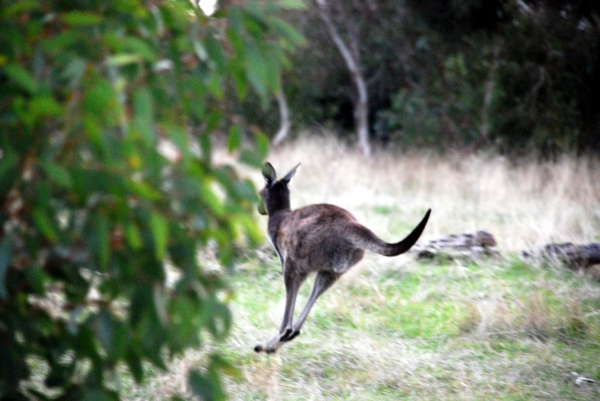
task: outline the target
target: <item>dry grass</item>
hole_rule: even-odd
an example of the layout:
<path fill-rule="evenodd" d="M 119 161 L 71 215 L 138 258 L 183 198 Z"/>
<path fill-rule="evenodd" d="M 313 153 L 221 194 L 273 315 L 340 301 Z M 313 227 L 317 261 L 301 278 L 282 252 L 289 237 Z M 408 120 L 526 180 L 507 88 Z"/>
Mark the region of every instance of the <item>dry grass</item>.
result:
<path fill-rule="evenodd" d="M 565 156 L 554 162 L 539 163 L 534 160 L 527 160 L 515 165 L 505 158 L 497 155 L 477 154 L 471 155 L 453 154 L 442 157 L 432 153 L 414 152 L 398 155 L 381 153 L 366 161 L 355 149 L 348 149 L 333 139 L 304 139 L 271 152 L 268 159 L 282 174 L 300 161 L 303 167 L 292 189 L 293 207 L 319 202 L 335 203 L 349 209 L 383 236 L 397 234 L 393 220 L 416 221 L 429 206 L 434 210 L 426 234 L 432 236 L 487 229 L 497 237 L 501 249 L 513 252 L 538 244 L 563 241 L 588 242 L 600 239 L 600 162 Z M 387 207 L 395 211 L 379 220 L 372 220 L 374 207 Z M 255 177 L 260 185 L 260 177 Z"/>
<path fill-rule="evenodd" d="M 282 176 L 299 161 L 304 166 L 292 183 L 292 207 L 321 202 L 333 203 L 348 209 L 363 223 L 389 242 L 399 240 L 418 222 L 428 207 L 434 209 L 425 236 L 435 236 L 485 229 L 493 233 L 505 258 L 476 264 L 453 263 L 419 264 L 407 256 L 389 259 L 370 254 L 320 300 L 307 321 L 302 336 L 271 357 L 252 353 L 254 342 L 274 336 L 283 312 L 283 285 L 276 256 L 250 257 L 232 279 L 237 295 L 232 305 L 235 327 L 227 343 L 216 346 L 240 369 L 240 378 L 226 381 L 228 390 L 233 400 L 349 400 L 446 399 L 453 400 L 600 399 L 600 383 L 576 385 L 572 372 L 600 380 L 600 285 L 588 277 L 557 266 L 531 266 L 516 258 L 521 250 L 551 242 L 599 242 L 600 238 L 600 162 L 566 156 L 552 163 L 525 161 L 515 165 L 500 156 L 483 154 L 438 156 L 424 151 L 396 155 L 381 153 L 368 160 L 332 139 L 301 139 L 271 152 L 268 159 Z M 135 392 L 137 399 L 163 399 L 157 395 L 180 392 L 185 388 L 184 371 L 202 361 L 202 352 L 192 352 L 172 365 L 176 368 L 168 375 L 157 375 L 153 385 Z M 261 187 L 262 183 L 259 173 L 241 168 Z M 303 289 L 299 305 L 306 299 L 308 288 Z"/>

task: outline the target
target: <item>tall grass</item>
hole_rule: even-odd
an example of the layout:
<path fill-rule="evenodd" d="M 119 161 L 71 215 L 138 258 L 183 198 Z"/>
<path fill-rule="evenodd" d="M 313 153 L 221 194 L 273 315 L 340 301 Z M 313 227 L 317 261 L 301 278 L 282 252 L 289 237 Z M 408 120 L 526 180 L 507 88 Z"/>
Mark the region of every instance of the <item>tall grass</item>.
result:
<path fill-rule="evenodd" d="M 254 354 L 251 347 L 275 334 L 283 314 L 284 292 L 278 259 L 268 248 L 248 258 L 231 278 L 236 294 L 231 306 L 234 313 L 234 329 L 227 343 L 214 345 L 236 365 L 241 375 L 227 380 L 227 389 L 234 400 L 349 400 L 448 399 L 455 400 L 600 399 L 600 383 L 574 383 L 579 374 L 600 381 L 600 285 L 594 279 L 558 266 L 530 265 L 517 258 L 521 250 L 551 242 L 585 242 L 600 241 L 600 163 L 596 160 L 566 155 L 553 162 L 522 160 L 516 164 L 496 154 L 453 154 L 442 156 L 429 152 L 377 153 L 369 160 L 335 140 L 306 138 L 272 150 L 268 158 L 281 176 L 300 161 L 303 167 L 291 184 L 292 208 L 319 202 L 334 203 L 351 211 L 363 223 L 385 240 L 398 241 L 416 225 L 428 207 L 434 209 L 424 236 L 430 237 L 485 229 L 495 235 L 504 258 L 472 264 L 459 262 L 420 263 L 405 255 L 393 259 L 369 254 L 318 301 L 300 336 L 273 356 Z M 151 387 L 131 390 L 131 399 L 162 399 L 162 395 L 185 392 L 185 370 L 201 361 L 203 354 L 192 352 L 174 364 L 171 374 L 158 374 Z M 310 287 L 306 284 L 298 301 L 299 309 L 305 301 Z M 254 171 L 246 171 L 259 187 L 263 179 Z"/>
<path fill-rule="evenodd" d="M 303 168 L 292 188 L 292 198 L 294 207 L 317 202 L 335 203 L 351 210 L 363 223 L 367 223 L 383 236 L 400 234 L 394 222 L 415 223 L 426 208 L 430 207 L 434 210 L 425 235 L 433 236 L 487 229 L 495 235 L 502 250 L 514 252 L 540 244 L 563 241 L 584 242 L 600 240 L 600 163 L 596 160 L 565 155 L 552 162 L 539 162 L 533 158 L 516 163 L 495 154 L 451 154 L 443 156 L 426 152 L 410 152 L 398 155 L 382 152 L 367 160 L 355 150 L 342 145 L 334 139 L 322 139 L 306 138 L 272 151 L 269 159 L 281 173 L 302 161 Z M 388 214 L 380 212 L 390 210 Z"/>

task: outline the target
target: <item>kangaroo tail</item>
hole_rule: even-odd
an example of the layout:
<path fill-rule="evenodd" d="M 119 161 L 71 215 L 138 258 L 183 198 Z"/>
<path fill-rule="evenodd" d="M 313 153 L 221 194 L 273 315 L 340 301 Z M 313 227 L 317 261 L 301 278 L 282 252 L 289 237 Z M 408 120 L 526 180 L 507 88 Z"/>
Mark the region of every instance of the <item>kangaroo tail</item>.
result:
<path fill-rule="evenodd" d="M 359 247 L 385 256 L 396 256 L 409 250 L 417 241 L 421 235 L 428 221 L 432 209 L 429 209 L 421 221 L 406 238 L 396 243 L 390 244 L 382 240 L 369 230 L 362 226 L 355 244 Z"/>

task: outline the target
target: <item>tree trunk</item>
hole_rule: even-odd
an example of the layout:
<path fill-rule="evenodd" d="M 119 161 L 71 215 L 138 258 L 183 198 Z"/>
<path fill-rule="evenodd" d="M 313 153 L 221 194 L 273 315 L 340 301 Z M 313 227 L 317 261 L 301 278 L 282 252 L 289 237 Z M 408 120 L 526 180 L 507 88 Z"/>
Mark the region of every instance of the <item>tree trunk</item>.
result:
<path fill-rule="evenodd" d="M 368 120 L 368 94 L 365 81 L 361 75 L 355 80 L 358 92 L 358 99 L 355 105 L 354 114 L 355 122 L 357 130 L 359 142 L 359 146 L 366 157 L 370 156 L 371 150 L 369 141 Z"/>
<path fill-rule="evenodd" d="M 358 143 L 361 150 L 365 156 L 370 156 L 371 150 L 369 141 L 368 122 L 368 95 L 367 86 L 360 67 L 359 55 L 353 55 L 348 47 L 341 37 L 331 18 L 327 0 L 316 0 L 318 6 L 320 11 L 319 15 L 326 27 L 334 43 L 340 52 L 346 64 L 357 89 L 357 99 L 354 105 L 354 118 L 358 136 Z"/>
<path fill-rule="evenodd" d="M 482 111 L 482 121 L 480 129 L 480 136 L 479 143 L 486 143 L 488 140 L 490 126 L 489 119 L 491 102 L 496 79 L 496 73 L 499 62 L 499 55 L 501 47 L 501 42 L 500 38 L 496 38 L 493 45 L 490 65 L 484 89 L 484 95 Z"/>
<path fill-rule="evenodd" d="M 272 142 L 273 146 L 277 146 L 286 138 L 289 133 L 290 127 L 291 126 L 289 114 L 289 108 L 282 88 L 276 95 L 277 100 L 279 107 L 281 122 L 280 127 Z"/>

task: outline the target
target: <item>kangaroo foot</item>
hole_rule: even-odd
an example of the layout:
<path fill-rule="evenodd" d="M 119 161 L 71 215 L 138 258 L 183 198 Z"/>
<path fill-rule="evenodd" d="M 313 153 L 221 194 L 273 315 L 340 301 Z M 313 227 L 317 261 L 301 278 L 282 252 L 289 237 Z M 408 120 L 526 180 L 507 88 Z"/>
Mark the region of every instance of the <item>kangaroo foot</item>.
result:
<path fill-rule="evenodd" d="M 271 354 L 277 351 L 277 350 L 283 343 L 288 342 L 292 340 L 300 334 L 300 330 L 295 330 L 291 327 L 287 327 L 282 333 L 280 333 L 268 342 L 264 344 L 259 344 L 254 347 L 254 351 L 258 353 L 264 352 L 268 354 Z"/>
<path fill-rule="evenodd" d="M 276 350 L 276 349 L 272 347 L 268 347 L 267 345 L 259 344 L 254 347 L 254 351 L 258 353 L 264 352 L 268 354 L 271 354 L 275 352 Z"/>
<path fill-rule="evenodd" d="M 263 344 L 259 344 L 254 347 L 254 351 L 258 353 L 264 352 L 268 354 L 271 354 L 277 351 L 277 349 L 281 346 L 282 342 L 281 338 L 286 333 L 284 332 L 285 333 L 280 333 L 278 334 L 273 338 L 269 341 Z"/>

